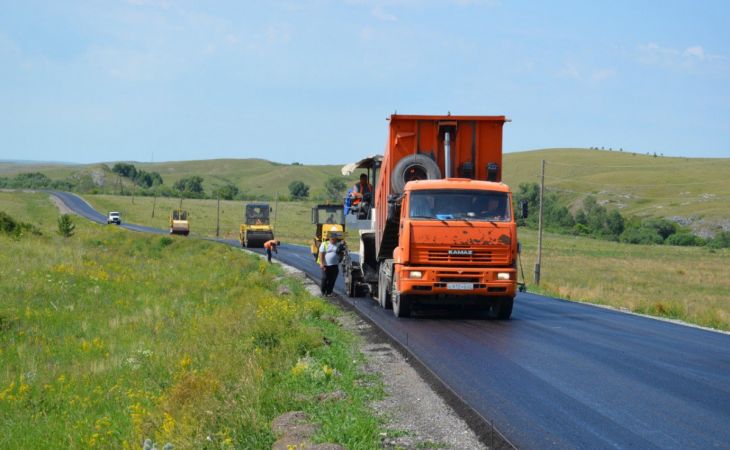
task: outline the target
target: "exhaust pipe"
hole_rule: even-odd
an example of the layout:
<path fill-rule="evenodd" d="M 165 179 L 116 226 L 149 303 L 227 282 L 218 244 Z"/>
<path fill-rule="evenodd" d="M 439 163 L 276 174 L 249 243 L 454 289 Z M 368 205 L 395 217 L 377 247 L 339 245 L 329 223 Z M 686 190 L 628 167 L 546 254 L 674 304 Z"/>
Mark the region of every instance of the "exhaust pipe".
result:
<path fill-rule="evenodd" d="M 451 158 L 450 137 L 450 133 L 446 132 L 444 135 L 445 165 L 445 178 L 451 178 L 452 175 L 451 170 Z"/>

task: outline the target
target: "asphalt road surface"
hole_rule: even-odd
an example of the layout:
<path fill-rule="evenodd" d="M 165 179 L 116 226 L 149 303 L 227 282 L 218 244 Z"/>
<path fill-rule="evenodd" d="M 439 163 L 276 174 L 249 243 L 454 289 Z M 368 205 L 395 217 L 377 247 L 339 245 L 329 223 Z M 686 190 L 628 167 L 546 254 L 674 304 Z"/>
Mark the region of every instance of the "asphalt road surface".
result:
<path fill-rule="evenodd" d="M 521 292 L 516 299 L 512 321 L 489 320 L 476 313 L 451 309 L 423 312 L 410 319 L 397 319 L 369 298 L 349 299 L 353 306 L 406 348 L 471 408 L 490 421 L 515 447 L 540 449 L 551 448 L 662 448 L 730 448 L 730 335 L 543 296 Z M 318 280 L 320 271 L 306 247 L 283 244 L 275 258 L 300 269 Z M 106 223 L 105 217 L 73 194 L 55 193 L 75 212 L 95 222 Z M 123 223 L 126 229 L 163 234 L 167 231 Z M 344 296 L 344 287 L 340 276 L 336 290 Z M 238 241 L 223 241 L 237 246 Z"/>

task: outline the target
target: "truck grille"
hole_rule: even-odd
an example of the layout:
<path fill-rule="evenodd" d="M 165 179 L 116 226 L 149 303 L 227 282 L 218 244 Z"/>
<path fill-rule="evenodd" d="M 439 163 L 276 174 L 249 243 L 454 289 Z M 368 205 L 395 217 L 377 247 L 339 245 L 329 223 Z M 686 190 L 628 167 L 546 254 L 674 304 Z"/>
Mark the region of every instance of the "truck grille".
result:
<path fill-rule="evenodd" d="M 494 249 L 475 249 L 471 255 L 459 255 L 449 254 L 449 249 L 425 249 L 418 252 L 419 260 L 424 262 L 433 263 L 457 264 L 458 263 L 481 264 L 508 264 L 510 255 L 510 248 L 496 248 Z"/>

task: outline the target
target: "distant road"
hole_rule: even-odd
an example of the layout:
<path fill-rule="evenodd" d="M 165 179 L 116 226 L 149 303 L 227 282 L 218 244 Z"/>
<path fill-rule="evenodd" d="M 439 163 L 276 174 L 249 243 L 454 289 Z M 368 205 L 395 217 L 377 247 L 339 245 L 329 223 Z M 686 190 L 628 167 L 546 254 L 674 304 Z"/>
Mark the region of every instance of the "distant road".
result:
<path fill-rule="evenodd" d="M 643 449 L 730 448 L 730 335 L 671 323 L 534 294 L 522 293 L 517 298 L 511 321 L 487 320 L 451 310 L 419 315 L 412 319 L 395 319 L 390 311 L 384 311 L 369 298 L 347 299 L 352 305 L 405 347 L 454 393 L 483 417 L 489 420 L 515 447 L 536 449 L 555 448 L 630 448 Z M 276 258 L 304 271 L 316 279 L 320 271 L 306 247 L 284 244 Z M 54 192 L 70 209 L 95 222 L 106 224 L 105 217 L 74 194 Z M 126 229 L 167 235 L 167 230 L 124 224 Z M 337 291 L 344 296 L 344 288 L 340 278 Z M 238 241 L 221 241 L 236 246 Z"/>

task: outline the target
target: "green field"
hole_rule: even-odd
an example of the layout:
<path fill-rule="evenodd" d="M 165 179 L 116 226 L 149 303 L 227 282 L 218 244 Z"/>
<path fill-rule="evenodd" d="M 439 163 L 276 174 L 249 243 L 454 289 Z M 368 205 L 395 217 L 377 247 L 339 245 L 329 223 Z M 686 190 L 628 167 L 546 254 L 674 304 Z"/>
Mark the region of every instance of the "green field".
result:
<path fill-rule="evenodd" d="M 314 439 L 319 442 L 337 442 L 349 448 L 376 448 L 380 442 L 381 425 L 367 405 L 382 395 L 379 379 L 363 372 L 356 338 L 337 325 L 338 309 L 307 293 L 298 280 L 282 276 L 281 270 L 235 248 L 196 239 L 146 235 L 76 219 L 76 235 L 66 239 L 54 233 L 57 212 L 45 194 L 0 193 L 0 209 L 22 221 L 38 224 L 44 235 L 13 237 L 0 233 L 0 408 L 0 448 L 140 448 L 145 439 L 179 448 L 270 448 L 275 439 L 270 430 L 271 419 L 286 411 L 306 410 L 321 427 Z M 337 391 L 345 392 L 345 399 L 320 401 L 318 395 Z"/>
<path fill-rule="evenodd" d="M 537 235 L 535 231 L 520 228 L 519 236 L 523 246 L 523 264 L 529 290 L 571 300 L 603 304 L 635 312 L 675 319 L 724 330 L 730 330 L 730 280 L 727 267 L 730 249 L 716 250 L 700 247 L 681 247 L 661 245 L 641 245 L 625 244 L 582 237 L 547 233 L 543 237 L 543 252 L 541 270 L 541 284 L 538 289 L 532 282 L 536 259 Z"/>

